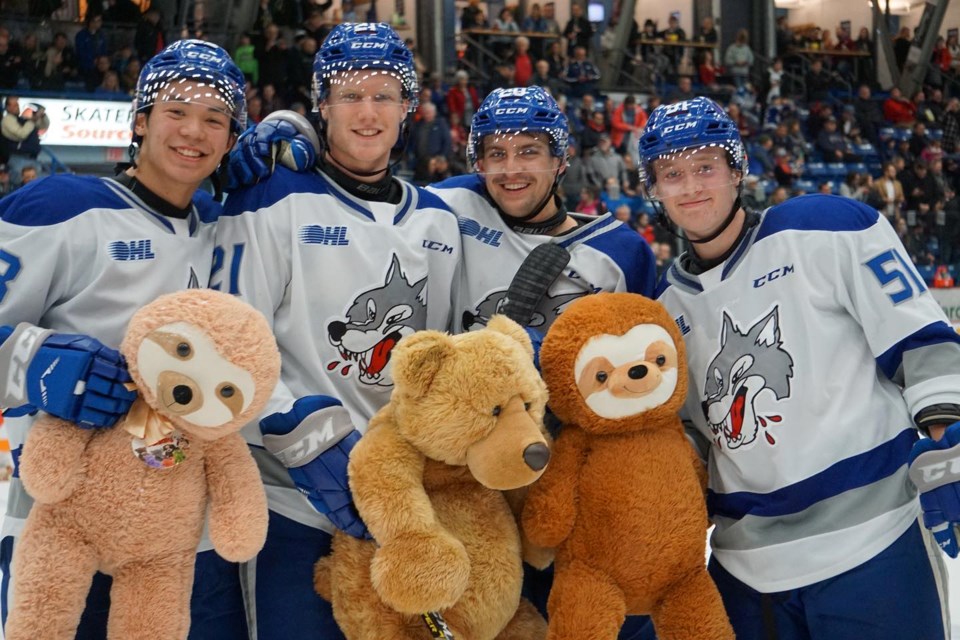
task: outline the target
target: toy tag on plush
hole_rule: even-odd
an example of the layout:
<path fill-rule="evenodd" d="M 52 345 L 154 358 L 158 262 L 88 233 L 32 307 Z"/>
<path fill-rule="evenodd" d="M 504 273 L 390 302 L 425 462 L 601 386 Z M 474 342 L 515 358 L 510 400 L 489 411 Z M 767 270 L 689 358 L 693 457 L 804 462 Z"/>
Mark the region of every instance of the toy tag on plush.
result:
<path fill-rule="evenodd" d="M 131 443 L 134 455 L 150 467 L 161 469 L 172 468 L 186 459 L 186 450 L 189 446 L 189 440 L 173 426 L 171 422 L 152 409 L 140 396 L 132 406 L 124 422 L 123 428 L 133 436 Z"/>

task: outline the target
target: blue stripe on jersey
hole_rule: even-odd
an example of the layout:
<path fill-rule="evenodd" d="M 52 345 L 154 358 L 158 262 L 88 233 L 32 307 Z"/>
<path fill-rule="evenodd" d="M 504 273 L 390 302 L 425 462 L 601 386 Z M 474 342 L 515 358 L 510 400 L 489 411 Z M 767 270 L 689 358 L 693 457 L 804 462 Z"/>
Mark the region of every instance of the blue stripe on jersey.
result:
<path fill-rule="evenodd" d="M 647 242 L 635 231 L 620 223 L 618 227 L 586 240 L 584 244 L 607 255 L 619 266 L 625 277 L 628 292 L 640 294 L 649 298 L 653 297 L 656 280 L 656 269 L 655 258 Z"/>
<path fill-rule="evenodd" d="M 567 249 L 589 236 L 609 226 L 618 222 L 612 215 L 606 215 L 597 219 L 591 223 L 577 229 L 568 235 L 564 236 L 562 241 L 556 243 Z"/>
<path fill-rule="evenodd" d="M 295 172 L 278 165 L 269 178 L 253 185 L 235 191 L 229 195 L 224 206 L 223 216 L 233 216 L 248 212 L 258 211 L 271 207 L 284 198 L 296 193 L 332 194 L 333 190 L 324 176 L 316 172 Z M 371 218 L 370 212 L 362 209 L 357 210 Z M 358 209 L 355 203 L 346 201 L 351 208 Z"/>
<path fill-rule="evenodd" d="M 214 200 L 212 195 L 206 191 L 198 190 L 193 196 L 192 201 L 198 212 L 200 221 L 206 223 L 215 222 L 219 217 L 222 212 L 222 205 L 218 202 Z M 191 225 L 190 234 L 194 233 L 195 227 Z"/>
<path fill-rule="evenodd" d="M 905 465 L 914 442 L 918 439 L 918 431 L 912 427 L 904 430 L 893 439 L 871 450 L 839 461 L 816 475 L 769 493 L 739 492 L 724 494 L 708 491 L 707 502 L 709 514 L 735 519 L 740 519 L 748 515 L 763 517 L 776 517 L 799 513 L 817 503 L 847 491 L 874 483 L 891 475 Z"/>
<path fill-rule="evenodd" d="M 71 219 L 93 208 L 108 209 L 129 209 L 130 205 L 113 192 L 98 177 L 61 174 L 34 181 L 0 200 L 0 219 L 11 224 L 37 227 L 55 225 Z"/>
<path fill-rule="evenodd" d="M 880 215 L 878 211 L 858 201 L 837 196 L 820 194 L 810 194 L 789 199 L 783 203 L 770 208 L 764 216 L 757 234 L 756 241 L 783 231 L 793 230 L 808 231 L 860 231 L 875 225 Z"/>
<path fill-rule="evenodd" d="M 465 174 L 446 179 L 438 183 L 431 185 L 431 188 L 440 190 L 445 189 L 463 188 L 474 192 L 480 195 L 485 195 L 485 187 L 482 178 L 477 174 Z"/>
<path fill-rule="evenodd" d="M 703 292 L 703 288 L 699 281 L 685 276 L 681 272 L 678 267 L 678 257 L 671 265 L 667 271 L 663 275 L 660 286 L 656 294 L 657 299 L 669 285 L 668 279 L 676 282 L 695 292 Z"/>
<path fill-rule="evenodd" d="M 882 354 L 876 358 L 877 364 L 887 377 L 892 380 L 902 363 L 904 353 L 917 348 L 945 343 L 960 343 L 960 335 L 949 325 L 943 321 L 938 321 L 924 327 L 895 344 Z"/>

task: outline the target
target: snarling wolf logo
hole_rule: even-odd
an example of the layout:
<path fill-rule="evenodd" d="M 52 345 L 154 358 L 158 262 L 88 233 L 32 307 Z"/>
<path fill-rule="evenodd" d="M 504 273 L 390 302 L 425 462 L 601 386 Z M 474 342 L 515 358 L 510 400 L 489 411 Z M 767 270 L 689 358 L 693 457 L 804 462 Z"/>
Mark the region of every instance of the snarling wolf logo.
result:
<path fill-rule="evenodd" d="M 393 383 L 389 375 L 390 361 L 393 347 L 404 337 L 426 327 L 426 308 L 425 297 L 426 277 L 411 284 L 401 269 L 398 257 L 393 255 L 382 286 L 364 292 L 356 298 L 345 314 L 346 321 L 336 320 L 329 323 L 327 328 L 330 343 L 338 349 L 340 357 L 346 362 L 334 361 L 327 365 L 327 370 L 332 371 L 343 365 L 339 370 L 340 375 L 347 376 L 351 374 L 351 361 L 356 362 L 358 381 L 363 384 L 385 387 L 392 387 Z"/>
<path fill-rule="evenodd" d="M 506 290 L 492 292 L 479 302 L 473 310 L 464 311 L 462 318 L 462 324 L 465 331 L 480 329 L 486 326 L 492 316 L 502 311 L 507 292 Z M 544 333 L 570 302 L 589 293 L 581 291 L 575 293 L 559 294 L 555 296 L 547 295 L 541 302 L 539 307 L 534 313 L 531 320 L 527 326 L 536 328 Z"/>
<path fill-rule="evenodd" d="M 721 347 L 707 368 L 702 409 L 718 444 L 724 439 L 728 448 L 735 449 L 754 442 L 761 428 L 783 420 L 780 415 L 760 415 L 754 403 L 762 390 L 770 390 L 779 401 L 790 396 L 790 381 L 793 375 L 793 360 L 789 353 L 783 349 L 779 321 L 779 306 L 776 307 L 742 334 L 728 313 L 724 310 L 720 341 Z M 766 430 L 763 435 L 769 444 L 775 444 L 774 438 Z"/>

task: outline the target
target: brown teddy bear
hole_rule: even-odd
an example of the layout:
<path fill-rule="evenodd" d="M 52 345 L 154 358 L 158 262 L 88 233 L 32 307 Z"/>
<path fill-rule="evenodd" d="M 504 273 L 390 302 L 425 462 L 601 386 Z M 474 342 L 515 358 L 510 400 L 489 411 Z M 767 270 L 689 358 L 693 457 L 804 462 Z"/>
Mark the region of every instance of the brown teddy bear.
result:
<path fill-rule="evenodd" d="M 521 543 L 516 520 L 503 492 L 531 484 L 541 475 L 550 455 L 542 424 L 547 396 L 546 388 L 533 364 L 531 342 L 521 326 L 503 316 L 494 316 L 485 329 L 455 336 L 433 331 L 418 332 L 400 341 L 392 356 L 394 387 L 390 403 L 377 413 L 351 454 L 348 471 L 356 507 L 376 541 L 358 540 L 339 532 L 334 536 L 332 553 L 317 564 L 316 590 L 331 603 L 338 624 L 350 640 L 416 639 L 433 637 L 421 614 L 439 611 L 456 639 L 483 640 L 501 639 L 534 640 L 546 636 L 546 623 L 529 602 L 521 599 L 522 568 Z"/>
<path fill-rule="evenodd" d="M 734 637 L 718 591 L 705 568 L 705 534 L 708 524 L 704 496 L 706 473 L 686 437 L 677 413 L 686 398 L 687 382 L 684 347 L 678 326 L 660 304 L 633 293 L 600 293 L 574 301 L 551 327 L 544 340 L 540 356 L 543 375 L 551 394 L 551 408 L 563 425 L 554 447 L 552 464 L 527 497 L 522 520 L 526 534 L 536 544 L 556 548 L 555 579 L 548 602 L 550 640 L 600 640 L 616 638 L 627 614 L 651 614 L 659 640 L 720 640 Z"/>
<path fill-rule="evenodd" d="M 7 640 L 74 637 L 94 571 L 113 576 L 107 636 L 119 640 L 186 639 L 190 623 L 190 602 L 195 556 L 209 506 L 209 535 L 218 554 L 230 561 L 248 561 L 263 547 L 267 526 L 266 496 L 254 461 L 238 430 L 261 413 L 279 377 L 280 355 L 264 316 L 232 296 L 210 290 L 189 290 L 160 297 L 133 315 L 121 348 L 139 395 L 128 415 L 112 429 L 84 429 L 42 413 L 26 439 L 20 469 L 25 487 L 35 501 L 14 554 L 13 606 L 5 629 Z"/>

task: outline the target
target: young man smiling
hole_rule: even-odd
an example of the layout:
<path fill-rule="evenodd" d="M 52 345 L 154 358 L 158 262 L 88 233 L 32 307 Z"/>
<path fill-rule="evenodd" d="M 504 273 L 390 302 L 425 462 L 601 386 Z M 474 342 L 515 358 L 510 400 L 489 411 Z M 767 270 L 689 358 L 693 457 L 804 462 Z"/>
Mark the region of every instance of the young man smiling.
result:
<path fill-rule="evenodd" d="M 329 552 L 334 527 L 361 538 L 367 532 L 351 503 L 345 467 L 349 452 L 376 411 L 386 403 L 393 385 L 390 373 L 390 351 L 402 337 L 423 329 L 451 330 L 453 286 L 460 263 L 460 235 L 455 216 L 440 199 L 391 175 L 393 150 L 405 142 L 408 116 L 416 109 L 418 92 L 412 53 L 388 24 L 339 24 L 325 40 L 314 61 L 314 109 L 320 119 L 318 131 L 301 122 L 300 173 L 281 167 L 258 183 L 231 193 L 218 232 L 218 263 L 224 267 L 214 276 L 213 285 L 241 296 L 263 312 L 275 331 L 284 364 L 269 414 L 243 429 L 263 475 L 270 508 L 270 524 L 265 549 L 245 570 L 248 610 L 257 639 L 342 638 L 329 605 L 314 592 L 313 567 L 318 557 Z M 257 127 L 262 132 L 282 125 L 271 119 Z M 311 157 L 314 147 L 321 148 L 318 162 Z M 255 155 L 264 148 L 246 148 Z M 246 137 L 256 142 L 256 130 Z"/>
<path fill-rule="evenodd" d="M 661 223 L 686 237 L 692 247 L 666 270 L 657 294 L 684 332 L 691 388 L 686 409 L 693 423 L 689 433 L 709 466 L 708 502 L 712 523 L 710 571 L 720 590 L 737 637 L 745 640 L 818 638 L 891 640 L 948 638 L 944 565 L 932 537 L 918 522 L 921 506 L 938 542 L 954 556 L 958 550 L 953 524 L 960 520 L 960 496 L 956 473 L 928 473 L 960 461 L 960 423 L 943 429 L 960 418 L 960 340 L 922 281 L 891 226 L 878 211 L 853 200 L 827 195 L 796 197 L 761 213 L 744 210 L 739 199 L 747 163 L 737 125 L 711 99 L 698 98 L 656 108 L 640 136 L 638 156 L 643 187 L 662 213 Z M 918 440 L 918 429 L 936 437 Z"/>
<path fill-rule="evenodd" d="M 21 447 L 31 420 L 26 414 L 40 409 L 89 428 L 108 427 L 127 411 L 135 394 L 122 387 L 130 378 L 117 351 L 132 313 L 161 294 L 206 284 L 210 271 L 214 225 L 221 208 L 207 193 L 198 190 L 201 183 L 215 173 L 246 123 L 243 75 L 223 49 L 206 41 L 182 40 L 171 45 L 148 61 L 140 75 L 134 103 L 132 166 L 112 179 L 62 174 L 33 182 L 0 202 L 0 377 L 5 381 L 18 365 L 19 349 L 27 349 L 26 393 L 3 384 L 0 397 L 14 450 Z M 197 557 L 190 638 L 234 640 L 246 635 L 237 566 L 221 559 L 206 540 Z M 11 605 L 21 609 L 17 615 L 30 615 L 31 605 L 9 592 L 11 572 L 16 570 L 15 542 L 32 503 L 15 472 L 12 480 L 0 551 L 4 619 Z M 75 637 L 94 640 L 106 637 L 111 578 L 97 573 Z M 164 607 L 178 605 L 160 598 L 151 603 L 151 614 L 162 620 Z M 137 589 L 120 575 L 113 577 L 113 589 Z M 49 637 L 67 637 L 68 631 L 50 628 Z M 56 567 L 48 580 L 57 583 Z"/>

